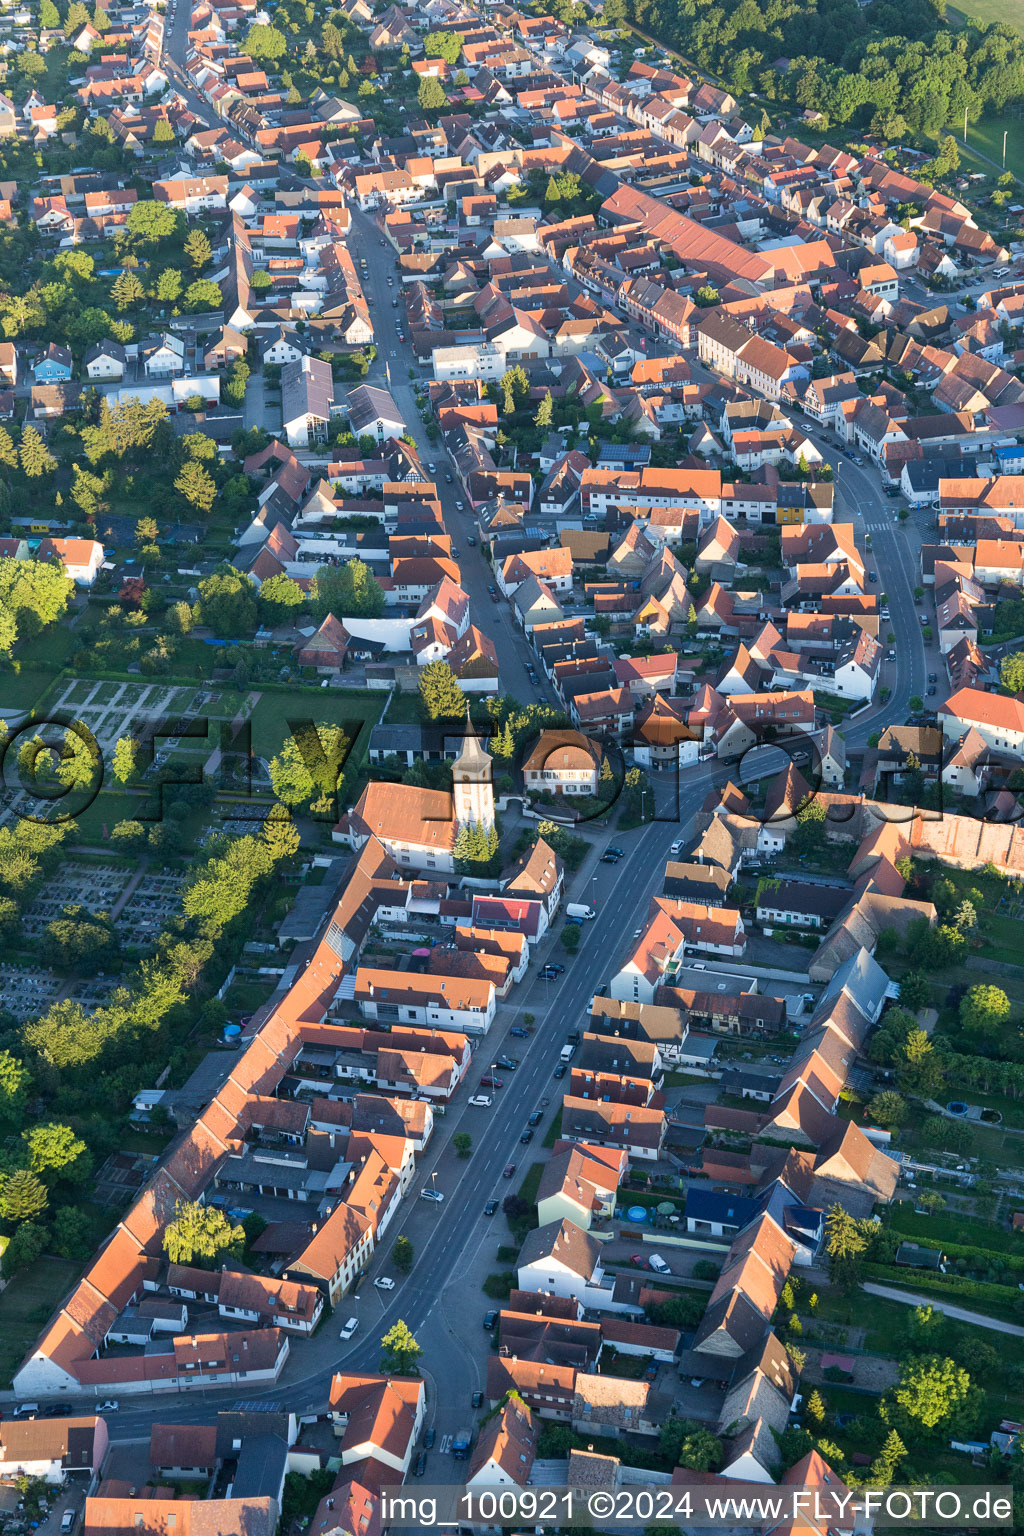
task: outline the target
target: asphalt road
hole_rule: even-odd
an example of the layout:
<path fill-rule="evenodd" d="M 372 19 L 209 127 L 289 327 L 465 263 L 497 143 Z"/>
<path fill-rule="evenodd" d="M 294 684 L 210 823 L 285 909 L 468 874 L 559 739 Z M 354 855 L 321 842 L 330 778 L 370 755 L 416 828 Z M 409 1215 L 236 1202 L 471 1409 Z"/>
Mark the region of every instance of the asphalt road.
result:
<path fill-rule="evenodd" d="M 373 320 L 378 355 L 366 382 L 389 388 L 418 447 L 424 470 L 436 483 L 446 529 L 458 554 L 462 585 L 470 599 L 472 622 L 494 642 L 498 655 L 502 690 L 523 701 L 541 699 L 556 705 L 558 701 L 544 677 L 538 686 L 531 683 L 525 669 L 535 658 L 531 647 L 512 617 L 510 604 L 503 598 L 494 603 L 487 588 L 494 583 L 494 574 L 477 545 L 470 548 L 468 538 L 477 536 L 475 521 L 467 502 L 460 513 L 456 502 L 464 499 L 443 444 L 430 442 L 420 417 L 410 373 L 416 362 L 410 344 L 398 341 L 398 326 L 405 323 L 405 307 L 391 247 L 382 250 L 380 233 L 372 219 L 354 207 L 348 245 L 357 264 L 364 256 L 368 265 L 361 279 Z M 453 484 L 446 483 L 445 474 L 453 474 Z M 433 473 L 426 468 L 431 462 L 437 467 Z M 393 307 L 393 299 L 399 298 L 399 307 Z M 423 377 L 416 367 L 417 381 Z M 390 387 L 385 370 L 390 370 Z"/>
<path fill-rule="evenodd" d="M 598 916 L 584 925 L 579 950 L 570 958 L 555 941 L 551 956 L 561 955 L 567 969 L 556 984 L 544 983 L 533 971 L 475 1052 L 473 1068 L 445 1118 L 437 1120 L 434 1140 L 417 1168 L 417 1180 L 369 1267 L 357 1298 L 347 1297 L 311 1340 L 295 1339 L 279 1382 L 261 1388 L 207 1387 L 180 1394 L 161 1393 L 143 1401 L 123 1397 L 120 1411 L 109 1418 L 114 1441 L 145 1438 L 153 1422 L 195 1422 L 241 1400 L 283 1402 L 300 1414 L 324 1412 L 331 1375 L 338 1369 L 377 1370 L 380 1358 L 379 1339 L 398 1318 L 405 1319 L 423 1348 L 422 1366 L 430 1389 L 427 1422 L 436 1428 L 439 1442 L 474 1417 L 470 1407 L 471 1392 L 483 1386 L 490 1343 L 478 1325 L 488 1303 L 479 1290 L 479 1257 L 484 1244 L 495 1246 L 507 1236 L 503 1215 L 483 1216 L 484 1202 L 514 1192 L 530 1164 L 543 1155 L 540 1144 L 568 1081 L 552 1074 L 569 1029 L 582 1026 L 595 987 L 621 964 L 652 895 L 660 889 L 669 844 L 686 833 L 711 784 L 728 776 L 721 764 L 701 764 L 682 778 L 678 821 L 658 821 L 630 833 L 598 834 L 570 894 L 595 904 Z M 520 1060 L 516 1072 L 500 1071 L 505 1087 L 494 1092 L 491 1110 L 468 1107 L 467 1100 L 492 1060 L 505 1053 Z M 389 1261 L 397 1236 L 408 1235 L 417 1251 L 412 1272 L 403 1278 Z M 459 1481 L 460 1465 L 434 1451 L 429 1476 L 431 1481 Z M 521 1147 L 519 1137 L 543 1097 L 550 1099 L 532 1146 Z M 526 1010 L 534 1014 L 537 1028 L 529 1040 L 507 1037 L 507 1031 Z M 474 1138 L 470 1159 L 461 1162 L 450 1148 L 451 1135 L 463 1128 Z M 438 1207 L 417 1197 L 434 1172 L 445 1202 Z M 597 858 L 610 841 L 625 847 L 625 858 L 616 866 L 601 864 Z M 347 1345 L 338 1338 L 339 1327 L 353 1314 L 360 1318 L 360 1331 Z M 397 1281 L 394 1292 L 380 1293 L 371 1282 L 385 1273 Z M 501 1171 L 509 1161 L 517 1163 L 517 1177 L 504 1181 Z M 75 1409 L 84 1411 L 89 1405 L 77 1399 Z"/>

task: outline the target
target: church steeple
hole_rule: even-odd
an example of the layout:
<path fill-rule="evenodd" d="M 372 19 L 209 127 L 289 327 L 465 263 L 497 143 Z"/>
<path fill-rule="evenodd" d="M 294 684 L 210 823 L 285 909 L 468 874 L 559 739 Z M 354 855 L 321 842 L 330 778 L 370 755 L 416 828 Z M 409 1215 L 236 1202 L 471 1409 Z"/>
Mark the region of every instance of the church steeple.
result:
<path fill-rule="evenodd" d="M 493 828 L 495 818 L 492 779 L 492 759 L 484 748 L 481 739 L 474 730 L 467 707 L 466 730 L 463 749 L 453 765 L 453 795 L 455 820 L 461 826 L 478 825 L 487 830 Z"/>

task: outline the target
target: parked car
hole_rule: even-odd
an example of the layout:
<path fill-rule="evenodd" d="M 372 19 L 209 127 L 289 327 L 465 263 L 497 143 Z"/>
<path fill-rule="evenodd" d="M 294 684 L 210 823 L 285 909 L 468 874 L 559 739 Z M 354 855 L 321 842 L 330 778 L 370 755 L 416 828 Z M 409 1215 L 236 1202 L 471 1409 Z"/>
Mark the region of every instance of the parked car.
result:
<path fill-rule="evenodd" d="M 465 504 L 460 500 L 456 500 L 456 509 L 461 512 L 465 512 Z"/>
<path fill-rule="evenodd" d="M 493 1331 L 495 1327 L 499 1314 L 497 1310 L 492 1309 L 487 1312 L 483 1320 L 483 1327 L 485 1331 Z"/>
<path fill-rule="evenodd" d="M 555 1079 L 560 1079 L 566 1075 L 566 1064 L 563 1062 L 559 1062 L 554 1069 L 553 1075 Z"/>
<path fill-rule="evenodd" d="M 444 477 L 446 483 L 451 484 L 453 483 L 453 477 L 451 473 L 446 472 Z"/>
<path fill-rule="evenodd" d="M 599 862 L 615 865 L 619 862 L 619 856 L 608 851 L 600 856 Z"/>
<path fill-rule="evenodd" d="M 493 1216 L 496 1212 L 498 1208 L 498 1200 L 492 1199 L 487 1201 L 484 1208 L 484 1215 L 488 1217 Z"/>
<path fill-rule="evenodd" d="M 119 1408 L 119 1404 L 118 1400 L 106 1400 L 99 1405 L 97 1413 L 110 1413 L 117 1412 Z"/>
<path fill-rule="evenodd" d="M 483 1403 L 483 1392 L 479 1390 L 473 1392 L 472 1397 L 471 1404 L 474 1409 L 477 1409 L 481 1407 Z"/>
<path fill-rule="evenodd" d="M 878 579 L 877 572 L 873 570 L 869 570 L 868 576 L 871 583 L 877 583 Z"/>
<path fill-rule="evenodd" d="M 606 851 L 615 855 L 620 858 L 624 856 L 624 851 L 622 848 L 615 846 L 610 846 Z"/>
<path fill-rule="evenodd" d="M 373 1283 L 376 1288 L 385 1291 L 391 1291 L 395 1289 L 395 1282 L 391 1277 L 385 1276 L 380 1276 L 375 1279 Z"/>
<path fill-rule="evenodd" d="M 350 1340 L 356 1332 L 358 1327 L 358 1318 L 354 1317 L 350 1317 L 345 1323 L 340 1332 L 339 1337 L 344 1341 Z"/>
<path fill-rule="evenodd" d="M 684 840 L 677 840 L 670 846 L 670 854 L 674 856 L 679 854 L 684 849 Z"/>
<path fill-rule="evenodd" d="M 528 1120 L 528 1124 L 531 1126 L 536 1126 L 542 1120 L 542 1112 L 539 1110 L 531 1114 Z"/>
<path fill-rule="evenodd" d="M 415 1477 L 422 1477 L 425 1473 L 427 1462 L 427 1455 L 426 1451 L 421 1451 L 418 1456 L 415 1466 L 414 1473 Z"/>
<path fill-rule="evenodd" d="M 436 1431 L 432 1426 L 425 1431 L 423 1443 L 423 1449 L 428 1450 L 434 1446 L 436 1439 Z"/>
<path fill-rule="evenodd" d="M 420 1198 L 438 1204 L 442 1203 L 444 1199 L 444 1194 L 430 1187 L 423 1187 L 420 1192 Z"/>
<path fill-rule="evenodd" d="M 482 1077 L 480 1081 L 481 1088 L 488 1087 L 495 1089 L 499 1089 L 503 1087 L 503 1079 L 488 1074 Z"/>
<path fill-rule="evenodd" d="M 468 1104 L 477 1107 L 491 1107 L 493 1101 L 490 1096 L 480 1094 L 469 1097 Z"/>
<path fill-rule="evenodd" d="M 66 1510 L 63 1515 L 61 1520 L 60 1529 L 62 1536 L 68 1536 L 74 1530 L 77 1519 L 77 1514 L 75 1510 Z"/>
<path fill-rule="evenodd" d="M 518 1059 L 503 1055 L 497 1059 L 497 1065 L 507 1070 L 513 1071 L 518 1067 L 519 1063 Z"/>
<path fill-rule="evenodd" d="M 671 1273 L 670 1268 L 664 1259 L 658 1254 L 652 1254 L 648 1256 L 649 1265 L 652 1271 L 663 1275 Z"/>
<path fill-rule="evenodd" d="M 560 963 L 548 961 L 545 964 L 544 968 L 559 973 L 563 973 L 565 970 L 565 966 Z"/>
<path fill-rule="evenodd" d="M 533 1138 L 533 1130 L 527 1127 L 521 1135 L 519 1139 L 521 1144 L 529 1144 Z"/>
<path fill-rule="evenodd" d="M 642 1269 L 648 1268 L 646 1257 L 639 1253 L 630 1254 L 630 1263 L 636 1267 Z"/>
<path fill-rule="evenodd" d="M 502 1177 L 505 1179 L 510 1179 L 514 1176 L 516 1169 L 516 1163 L 508 1163 L 503 1170 Z"/>
<path fill-rule="evenodd" d="M 520 1026 L 515 1026 L 508 1031 L 510 1035 L 517 1038 L 524 1038 L 528 1039 L 530 1033 L 528 1029 Z"/>
<path fill-rule="evenodd" d="M 548 981 L 556 981 L 559 976 L 559 972 L 549 966 L 543 966 L 539 972 L 540 978 Z"/>
<path fill-rule="evenodd" d="M 469 536 L 467 539 L 467 543 L 469 547 L 475 547 L 477 542 L 474 536 Z"/>

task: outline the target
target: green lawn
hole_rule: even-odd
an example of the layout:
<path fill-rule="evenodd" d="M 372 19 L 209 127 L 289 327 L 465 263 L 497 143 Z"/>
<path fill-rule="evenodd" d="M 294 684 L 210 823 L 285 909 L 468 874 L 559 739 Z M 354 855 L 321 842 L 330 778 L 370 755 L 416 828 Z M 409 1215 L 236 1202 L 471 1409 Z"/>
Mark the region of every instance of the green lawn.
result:
<path fill-rule="evenodd" d="M 35 667 L 24 667 L 18 672 L 0 674 L 0 714 L 7 710 L 29 710 L 36 706 L 55 676 L 55 671 L 43 671 Z"/>
<path fill-rule="evenodd" d="M 369 729 L 379 718 L 386 696 L 382 691 L 297 690 L 291 691 L 264 691 L 251 717 L 253 749 L 260 757 L 272 757 L 279 749 L 288 731 L 287 720 L 309 719 L 344 725 L 354 737 L 356 725 L 360 727 L 348 768 L 357 766 L 365 760 L 368 749 Z"/>
<path fill-rule="evenodd" d="M 0 1381 L 5 1388 L 10 1385 L 12 1375 L 60 1300 L 69 1289 L 80 1269 L 77 1264 L 55 1258 L 45 1258 L 19 1272 L 0 1295 Z"/>
<path fill-rule="evenodd" d="M 996 162 L 997 167 L 1002 164 L 1003 135 L 1006 131 L 1006 170 L 1024 179 L 1024 118 L 1015 115 L 1012 108 L 1001 114 L 988 116 L 968 128 L 968 145 Z M 1002 0 L 976 0 L 977 7 L 1001 8 Z M 988 171 L 992 168 L 983 163 L 979 168 Z M 1022 8 L 1018 3 L 1017 8 L 1019 14 Z M 998 169 L 992 174 L 999 175 Z"/>
<path fill-rule="evenodd" d="M 995 22 L 1011 25 L 1021 29 L 1022 19 L 1020 0 L 961 0 L 957 7 L 949 6 L 947 10 L 947 20 L 953 25 L 961 25 L 969 17 L 977 20 L 985 25 Z"/>

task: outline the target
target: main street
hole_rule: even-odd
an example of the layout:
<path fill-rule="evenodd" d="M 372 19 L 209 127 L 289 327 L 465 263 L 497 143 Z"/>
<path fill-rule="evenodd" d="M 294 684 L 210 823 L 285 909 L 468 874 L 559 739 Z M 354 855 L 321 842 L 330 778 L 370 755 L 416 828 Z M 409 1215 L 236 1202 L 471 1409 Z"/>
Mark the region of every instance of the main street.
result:
<path fill-rule="evenodd" d="M 405 327 L 405 306 L 391 246 L 382 249 L 380 232 L 373 220 L 353 206 L 348 246 L 357 264 L 365 257 L 367 266 L 361 280 L 373 320 L 377 358 L 366 381 L 384 387 L 388 386 L 419 452 L 424 471 L 435 482 L 447 532 L 458 554 L 462 586 L 470 600 L 471 621 L 494 642 L 498 657 L 502 690 L 524 702 L 535 697 L 556 705 L 555 695 L 544 678 L 538 686 L 530 682 L 525 666 L 536 659 L 505 598 L 493 603 L 487 587 L 495 584 L 493 571 L 479 549 L 468 545 L 468 538 L 476 538 L 475 520 L 468 503 L 461 512 L 456 504 L 463 499 L 443 445 L 431 443 L 420 417 L 410 373 L 415 370 L 415 357 L 408 340 L 400 343 L 397 332 Z M 393 299 L 399 298 L 398 308 L 393 307 Z M 454 476 L 450 485 L 445 474 Z"/>
<path fill-rule="evenodd" d="M 502 1009 L 491 1035 L 477 1044 L 467 1086 L 462 1086 L 417 1169 L 417 1181 L 365 1275 L 357 1297 L 346 1297 L 311 1340 L 296 1339 L 280 1380 L 261 1389 L 200 1387 L 191 1392 L 122 1400 L 122 1409 L 109 1420 L 113 1440 L 125 1442 L 147 1436 L 153 1422 L 192 1422 L 240 1400 L 281 1402 L 300 1414 L 324 1413 L 331 1376 L 337 1369 L 373 1371 L 380 1366 L 380 1337 L 401 1317 L 423 1346 L 423 1370 L 431 1387 L 428 1414 L 440 1441 L 474 1419 L 470 1395 L 483 1386 L 490 1342 L 480 1325 L 489 1303 L 478 1286 L 484 1273 L 504 1267 L 496 1259 L 497 1244 L 508 1239 L 503 1215 L 483 1216 L 485 1201 L 514 1193 L 531 1163 L 549 1154 L 539 1145 L 561 1101 L 565 1081 L 552 1077 L 568 1029 L 583 1027 L 593 992 L 622 963 L 652 895 L 660 890 L 669 843 L 688 832 L 711 785 L 728 777 L 722 764 L 701 764 L 681 778 L 679 821 L 656 821 L 630 833 L 598 834 L 572 886 L 571 896 L 594 902 L 598 916 L 583 926 L 579 951 L 572 957 L 548 941 L 550 956 L 565 961 L 565 972 L 557 983 L 546 983 L 535 974 L 517 991 L 514 1008 Z M 505 1086 L 493 1092 L 491 1109 L 473 1108 L 466 1101 L 491 1063 L 504 1053 L 521 1060 L 517 1071 L 499 1071 Z M 408 1235 L 416 1250 L 412 1272 L 403 1278 L 389 1260 L 397 1236 Z M 534 1143 L 524 1148 L 518 1139 L 543 1098 L 548 1098 Z M 536 1017 L 536 1029 L 529 1041 L 507 1036 L 507 1030 L 528 1011 Z M 456 1480 L 457 1466 L 434 1452 L 430 1481 Z M 451 1148 L 451 1135 L 464 1128 L 474 1139 L 470 1158 L 460 1161 Z M 600 864 L 599 855 L 611 840 L 624 845 L 626 857 L 616 866 Z M 359 1317 L 359 1332 L 348 1345 L 339 1339 L 338 1329 L 350 1314 Z M 444 1203 L 436 1206 L 417 1197 L 434 1175 Z M 371 1282 L 382 1274 L 395 1278 L 395 1292 L 379 1292 Z M 511 1161 L 517 1164 L 516 1177 L 504 1181 L 501 1170 Z"/>

